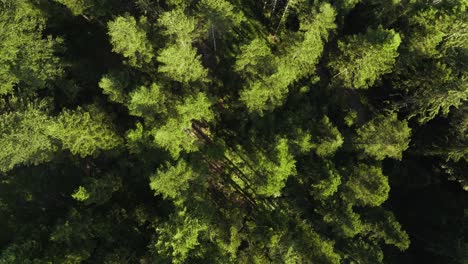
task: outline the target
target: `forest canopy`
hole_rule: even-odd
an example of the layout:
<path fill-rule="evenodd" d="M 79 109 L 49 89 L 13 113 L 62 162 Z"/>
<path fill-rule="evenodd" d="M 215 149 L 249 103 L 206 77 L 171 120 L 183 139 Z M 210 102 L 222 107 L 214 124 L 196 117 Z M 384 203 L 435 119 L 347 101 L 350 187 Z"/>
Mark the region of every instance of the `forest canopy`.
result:
<path fill-rule="evenodd" d="M 399 263 L 468 264 L 468 0 L 261 0 L 0 0 L 0 264 L 85 263 L 257 263 L 320 264 Z"/>

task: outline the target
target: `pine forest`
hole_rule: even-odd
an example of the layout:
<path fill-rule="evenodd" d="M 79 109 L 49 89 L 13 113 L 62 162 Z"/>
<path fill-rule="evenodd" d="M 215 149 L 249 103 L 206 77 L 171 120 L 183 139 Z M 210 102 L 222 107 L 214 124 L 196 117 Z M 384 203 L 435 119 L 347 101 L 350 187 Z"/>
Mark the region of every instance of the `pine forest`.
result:
<path fill-rule="evenodd" d="M 0 0 L 0 264 L 380 264 L 468 264 L 468 0 Z"/>

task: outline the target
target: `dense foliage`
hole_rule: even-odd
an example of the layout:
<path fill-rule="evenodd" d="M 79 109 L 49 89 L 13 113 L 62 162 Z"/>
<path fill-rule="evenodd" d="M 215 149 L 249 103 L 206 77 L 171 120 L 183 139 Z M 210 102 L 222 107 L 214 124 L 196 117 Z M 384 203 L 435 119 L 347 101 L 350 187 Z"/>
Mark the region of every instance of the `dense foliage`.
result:
<path fill-rule="evenodd" d="M 400 263 L 468 263 L 468 2 L 464 0 L 261 0 L 0 0 L 0 264 L 79 263 Z"/>

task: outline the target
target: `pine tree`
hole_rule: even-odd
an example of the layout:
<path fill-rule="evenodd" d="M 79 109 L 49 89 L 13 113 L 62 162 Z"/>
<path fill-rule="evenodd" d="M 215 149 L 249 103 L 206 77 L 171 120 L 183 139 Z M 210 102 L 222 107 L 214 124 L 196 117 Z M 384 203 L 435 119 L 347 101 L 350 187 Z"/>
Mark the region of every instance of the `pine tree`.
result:
<path fill-rule="evenodd" d="M 182 151 L 187 152 L 192 152 L 198 149 L 197 142 L 199 142 L 198 136 L 192 132 L 193 121 L 209 122 L 214 119 L 214 114 L 210 108 L 211 107 L 211 103 L 204 93 L 200 92 L 194 96 L 187 97 L 183 102 L 178 102 L 175 106 L 175 113 L 166 120 L 162 126 L 154 128 L 151 133 L 154 137 L 154 143 L 164 149 L 168 150 L 173 157 L 177 158 Z"/>
<path fill-rule="evenodd" d="M 25 0 L 19 0 L 17 1 L 3 1 L 0 5 L 2 11 L 0 15 L 0 37 L 2 40 L 0 44 L 0 95 L 11 93 L 16 86 L 32 90 L 36 90 L 46 87 L 49 83 L 62 74 L 61 64 L 59 58 L 54 54 L 61 42 L 60 39 L 49 36 L 43 36 L 43 32 L 46 26 L 46 19 L 44 14 L 29 1 Z"/>
<path fill-rule="evenodd" d="M 406 150 L 409 146 L 411 130 L 406 121 L 399 121 L 395 112 L 387 115 L 380 115 L 365 124 L 357 130 L 357 137 L 354 142 L 356 148 L 361 149 L 368 155 L 378 160 L 382 160 L 387 157 L 400 160 L 402 157 L 402 152 Z"/>
<path fill-rule="evenodd" d="M 50 130 L 55 124 L 54 120 L 48 116 L 46 112 L 30 104 L 23 110 L 17 109 L 16 111 L 3 114 L 0 117 L 0 140 L 2 147 L 0 154 L 0 171 L 6 172 L 19 165 L 36 165 L 48 161 L 53 157 L 53 153 L 57 150 L 57 146 L 54 141 Z"/>
<path fill-rule="evenodd" d="M 344 184 L 349 192 L 347 195 L 348 199 L 353 201 L 353 203 L 363 206 L 378 206 L 387 200 L 390 187 L 387 178 L 383 175 L 380 167 L 370 166 L 362 164 L 359 164 L 353 168 L 353 172 L 349 175 L 348 179 Z"/>
<path fill-rule="evenodd" d="M 118 134 L 114 131 L 113 126 L 110 122 L 108 116 L 98 108 L 95 106 L 91 105 L 84 109 L 79 107 L 75 110 L 64 110 L 57 119 L 57 123 L 50 129 L 50 133 L 55 137 L 59 139 L 64 149 L 68 149 L 72 154 L 84 157 L 92 155 L 97 155 L 99 152 L 114 149 L 118 147 L 122 144 L 122 140 Z"/>
<path fill-rule="evenodd" d="M 113 51 L 120 54 L 128 60 L 129 65 L 137 67 L 142 67 L 146 64 L 149 64 L 154 56 L 153 47 L 149 40 L 147 31 L 148 27 L 147 20 L 145 17 L 141 17 L 138 21 L 133 17 L 128 15 L 126 16 L 120 16 L 108 23 L 108 34 L 110 38 L 110 41 L 113 47 Z"/>
<path fill-rule="evenodd" d="M 334 77 L 338 79 L 346 88 L 363 89 L 373 86 L 375 82 L 380 80 L 382 75 L 392 71 L 395 60 L 398 55 L 397 50 L 401 42 L 400 35 L 393 30 L 387 30 L 380 26 L 376 30 L 369 28 L 365 34 L 354 35 L 338 42 L 339 54 L 335 55 L 328 65 L 335 74 Z"/>
<path fill-rule="evenodd" d="M 240 98 L 246 105 L 250 112 L 256 112 L 261 114 L 265 111 L 271 110 L 281 105 L 288 94 L 288 89 L 291 84 L 302 78 L 309 77 L 314 75 L 315 67 L 323 51 L 324 43 L 328 38 L 328 32 L 335 28 L 334 20 L 335 16 L 335 10 L 328 4 L 322 4 L 318 10 L 314 12 L 314 19 L 310 19 L 310 14 L 304 14 L 300 29 L 301 34 L 298 37 L 300 40 L 287 47 L 281 55 L 266 62 L 273 65 L 272 72 L 265 75 L 256 76 L 255 81 L 249 82 L 246 88 L 241 91 Z M 244 48 L 244 52 L 251 53 L 261 48 L 261 53 L 257 55 L 261 61 L 269 53 L 262 43 L 256 40 Z M 237 67 L 239 69 L 245 65 L 245 56 L 252 56 L 241 54 L 239 59 L 241 60 Z"/>
<path fill-rule="evenodd" d="M 171 11 L 163 13 L 158 20 L 159 24 L 164 27 L 163 34 L 167 36 L 171 40 L 167 46 L 158 53 L 157 60 L 162 64 L 158 69 L 159 72 L 164 73 L 167 77 L 179 82 L 186 83 L 198 81 L 205 81 L 207 73 L 200 60 L 201 55 L 197 55 L 196 49 L 192 47 L 192 43 L 199 33 L 196 30 L 196 21 L 193 17 L 186 16 L 179 8 Z"/>

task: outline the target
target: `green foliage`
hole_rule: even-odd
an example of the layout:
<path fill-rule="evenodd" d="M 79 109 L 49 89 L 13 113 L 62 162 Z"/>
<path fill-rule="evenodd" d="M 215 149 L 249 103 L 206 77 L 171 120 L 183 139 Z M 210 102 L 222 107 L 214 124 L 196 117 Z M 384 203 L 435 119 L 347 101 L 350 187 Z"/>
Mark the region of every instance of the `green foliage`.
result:
<path fill-rule="evenodd" d="M 414 263 L 467 263 L 466 222 L 467 159 L 468 3 L 464 1 L 406 1 L 350 0 L 324 1 L 136 0 L 132 1 L 110 0 L 0 0 L 0 227 L 0 263 L 36 264 L 43 263 L 260 263 Z"/>
<path fill-rule="evenodd" d="M 219 27 L 223 24 L 228 24 L 237 27 L 241 26 L 241 24 L 245 19 L 244 15 L 236 9 L 236 7 L 228 1 L 222 0 L 201 0 L 198 4 L 200 8 L 203 12 L 207 13 L 208 17 L 211 21 L 213 27 Z"/>
<path fill-rule="evenodd" d="M 36 165 L 50 160 L 57 147 L 52 139 L 52 136 L 49 130 L 54 124 L 54 120 L 48 116 L 46 112 L 32 106 L 28 106 L 23 110 L 18 110 L 14 112 L 3 113 L 0 117 L 0 142 L 1 146 L 0 157 L 0 171 L 6 172 L 19 165 Z"/>
<path fill-rule="evenodd" d="M 452 7 L 442 9 L 431 7 L 427 7 L 416 12 L 408 18 L 409 26 L 406 30 L 409 37 L 405 47 L 409 53 L 400 58 L 400 68 L 397 72 L 398 76 L 395 81 L 396 86 L 405 91 L 405 99 L 395 104 L 399 108 L 408 108 L 410 117 L 416 117 L 421 124 L 425 123 L 433 119 L 439 114 L 447 116 L 451 109 L 460 107 L 468 98 L 468 81 L 466 63 L 468 59 L 467 46 L 468 34 L 466 8 L 466 3 L 454 2 Z"/>
<path fill-rule="evenodd" d="M 85 0 L 54 0 L 64 5 L 71 11 L 73 15 L 80 15 L 82 14 L 93 5 L 92 2 L 93 1 Z"/>
<path fill-rule="evenodd" d="M 158 54 L 157 60 L 162 64 L 158 69 L 159 72 L 165 74 L 167 77 L 179 82 L 186 83 L 198 81 L 204 81 L 207 75 L 207 71 L 202 65 L 200 61 L 201 56 L 197 54 L 196 50 L 187 44 L 183 44 L 177 45 L 178 44 L 167 47 Z"/>
<path fill-rule="evenodd" d="M 177 158 L 182 151 L 189 152 L 197 151 L 197 146 L 198 136 L 192 132 L 192 121 L 204 121 L 208 122 L 214 120 L 214 113 L 210 110 L 211 104 L 209 100 L 204 93 L 199 93 L 195 96 L 187 97 L 183 102 L 176 105 L 176 112 L 175 116 L 169 118 L 164 125 L 151 131 L 154 137 L 154 143 L 163 148 L 169 151 L 174 158 Z"/>
<path fill-rule="evenodd" d="M 122 187 L 122 183 L 120 178 L 112 174 L 106 174 L 101 177 L 97 178 L 91 177 L 87 177 L 84 181 L 84 186 L 79 186 L 77 190 L 71 196 L 76 200 L 82 202 L 86 205 L 95 204 L 100 205 L 105 203 L 111 198 L 113 193 L 120 190 Z"/>
<path fill-rule="evenodd" d="M 258 161 L 258 165 L 264 173 L 264 177 L 266 177 L 266 182 L 263 186 L 259 186 L 258 193 L 262 195 L 275 197 L 280 196 L 282 188 L 284 187 L 287 179 L 296 173 L 295 162 L 294 157 L 290 154 L 289 150 L 288 141 L 285 139 L 279 139 L 276 144 L 275 151 L 275 161 L 274 163 L 268 160 L 268 157 L 263 157 Z"/>
<path fill-rule="evenodd" d="M 99 86 L 103 91 L 104 94 L 108 95 L 110 100 L 114 102 L 120 103 L 124 103 L 127 99 L 124 93 L 125 88 L 128 86 L 128 77 L 125 73 L 117 72 L 112 72 L 103 76 L 99 82 Z"/>
<path fill-rule="evenodd" d="M 429 155 L 436 155 L 441 156 L 447 160 L 458 162 L 462 160 L 468 161 L 468 148 L 466 148 L 468 141 L 468 116 L 467 111 L 468 106 L 465 105 L 464 107 L 454 112 L 451 119 L 448 133 L 443 133 L 442 140 L 434 144 L 428 149 L 424 151 L 424 154 Z"/>
<path fill-rule="evenodd" d="M 467 48 L 466 40 L 468 37 L 468 30 L 466 22 L 468 21 L 468 17 L 466 14 L 466 8 L 461 1 L 458 6 L 450 10 L 442 10 L 431 7 L 423 9 L 411 16 L 409 20 L 410 24 L 409 27 L 411 31 L 411 37 L 409 40 L 408 46 L 411 52 L 417 52 L 415 54 L 430 57 L 439 57 L 441 52 L 445 52 L 449 49 L 460 48 Z"/>
<path fill-rule="evenodd" d="M 154 56 L 153 47 L 148 38 L 146 29 L 147 27 L 147 20 L 145 17 L 141 17 L 138 22 L 133 16 L 120 16 L 108 23 L 108 34 L 110 38 L 110 41 L 113 47 L 113 51 L 120 54 L 126 58 L 131 66 L 140 67 L 151 62 L 151 61 Z"/>
<path fill-rule="evenodd" d="M 90 196 L 88 192 L 85 187 L 81 186 L 79 186 L 79 188 L 70 196 L 76 200 L 82 202 L 88 200 Z"/>
<path fill-rule="evenodd" d="M 182 197 L 182 192 L 187 191 L 189 186 L 189 181 L 195 179 L 196 175 L 184 161 L 180 160 L 175 166 L 169 165 L 171 164 L 166 164 L 166 168 L 163 170 L 159 169 L 155 175 L 151 177 L 150 186 L 156 193 L 161 195 L 165 198 L 177 199 Z"/>
<path fill-rule="evenodd" d="M 188 258 L 190 253 L 196 250 L 200 245 L 200 237 L 204 233 L 208 231 L 208 226 L 202 220 L 188 216 L 185 209 L 176 215 L 172 215 L 169 223 L 161 226 L 156 230 L 159 235 L 159 238 L 155 246 L 157 247 L 158 253 L 167 258 L 171 259 L 173 263 L 184 263 Z"/>
<path fill-rule="evenodd" d="M 199 81 L 205 81 L 207 73 L 200 60 L 201 56 L 197 54 L 197 50 L 191 46 L 192 41 L 197 37 L 196 26 L 196 20 L 187 16 L 181 11 L 177 9 L 172 11 L 163 13 L 158 21 L 164 28 L 163 33 L 174 40 L 158 53 L 157 60 L 162 64 L 158 69 L 158 71 L 165 74 L 169 78 L 184 83 Z"/>
<path fill-rule="evenodd" d="M 450 111 L 453 107 L 458 108 L 468 99 L 468 73 L 461 73 L 461 77 L 459 73 L 453 73 L 451 68 L 447 65 L 439 63 L 434 64 L 436 65 L 432 65 L 428 72 L 424 72 L 422 78 L 414 78 L 409 86 L 411 88 L 418 87 L 413 96 L 410 102 L 404 102 L 405 105 L 410 104 L 410 107 L 413 111 L 410 117 L 417 116 L 420 123 L 425 123 L 436 117 L 436 115 L 441 114 L 447 116 Z"/>
<path fill-rule="evenodd" d="M 61 141 L 63 148 L 70 150 L 72 154 L 78 155 L 84 157 L 91 155 L 97 155 L 100 151 L 104 151 L 114 149 L 118 147 L 122 144 L 122 140 L 114 130 L 112 125 L 109 120 L 108 116 L 103 112 L 94 106 L 90 106 L 86 109 L 79 107 L 75 111 L 65 110 L 58 116 L 57 122 L 52 128 L 50 133 Z"/>
<path fill-rule="evenodd" d="M 363 150 L 368 155 L 373 157 L 378 160 L 382 160 L 387 157 L 400 160 L 402 157 L 402 152 L 406 150 L 409 146 L 411 131 L 406 121 L 399 121 L 396 113 L 385 115 L 380 115 L 362 126 L 357 131 L 357 137 L 355 140 L 356 147 Z"/>
<path fill-rule="evenodd" d="M 165 28 L 162 31 L 163 34 L 171 37 L 175 40 L 180 42 L 185 45 L 190 45 L 193 39 L 197 37 L 196 26 L 196 21 L 194 18 L 186 16 L 181 9 L 175 9 L 168 12 L 163 13 L 158 20 L 159 24 Z"/>
<path fill-rule="evenodd" d="M 382 75 L 391 72 L 396 58 L 398 55 L 397 50 L 401 42 L 400 35 L 393 30 L 384 30 L 381 26 L 374 30 L 369 28 L 365 34 L 354 35 L 348 38 L 344 41 L 338 41 L 338 47 L 341 52 L 330 61 L 329 66 L 335 74 L 335 77 L 339 79 L 343 84 L 347 88 L 363 89 L 373 86 L 375 82 L 380 80 Z"/>
<path fill-rule="evenodd" d="M 286 48 L 280 56 L 271 58 L 271 62 L 267 61 L 266 63 L 273 64 L 273 72 L 258 76 L 255 81 L 249 82 L 248 87 L 241 91 L 240 98 L 246 105 L 250 112 L 257 112 L 261 114 L 267 110 L 271 110 L 281 105 L 287 95 L 289 86 L 300 79 L 314 74 L 315 67 L 323 51 L 324 43 L 328 38 L 328 32 L 335 28 L 334 20 L 335 16 L 335 10 L 328 4 L 322 4 L 317 12 L 314 12 L 314 19 L 310 19 L 309 13 L 305 16 L 304 21 L 301 21 L 299 40 L 294 42 L 290 47 Z M 252 52 L 261 51 L 258 58 L 253 58 L 254 66 L 259 61 L 263 60 L 268 53 L 266 47 L 260 41 L 256 40 L 242 49 L 246 54 L 241 53 L 239 57 L 240 61 L 236 65 L 237 70 L 247 70 L 245 59 L 252 57 Z"/>
<path fill-rule="evenodd" d="M 402 251 L 407 249 L 410 244 L 409 236 L 403 231 L 401 225 L 396 221 L 395 216 L 391 213 L 380 208 L 375 210 L 370 213 L 366 222 L 367 228 L 373 231 L 372 237 L 382 239 L 386 244 L 390 245 L 394 245 Z M 383 222 L 382 219 L 386 219 Z M 373 221 L 378 220 L 375 222 Z"/>
<path fill-rule="evenodd" d="M 323 221 L 328 224 L 332 226 L 336 233 L 343 237 L 348 238 L 352 238 L 363 231 L 364 227 L 362 223 L 360 215 L 356 213 L 353 209 L 353 205 L 350 203 L 345 204 L 344 205 L 342 201 L 338 201 L 333 204 L 326 204 L 324 207 L 317 210 L 323 217 Z"/>
<path fill-rule="evenodd" d="M 40 246 L 38 242 L 33 239 L 29 239 L 31 240 L 27 240 L 14 243 L 7 247 L 3 249 L 0 255 L 0 263 L 5 264 L 16 264 L 25 263 L 30 264 L 34 263 L 32 260 L 33 258 L 31 253 L 37 251 L 39 246 Z"/>
<path fill-rule="evenodd" d="M 324 116 L 319 125 L 317 131 L 316 142 L 317 140 L 315 152 L 319 156 L 324 157 L 333 155 L 337 149 L 341 147 L 344 141 L 344 140 L 338 129 L 333 125 L 328 117 Z"/>
<path fill-rule="evenodd" d="M 312 189 L 311 190 L 312 195 L 317 196 L 319 200 L 324 200 L 328 198 L 337 192 L 338 188 L 341 184 L 341 177 L 339 173 L 336 168 L 334 168 L 333 164 L 327 161 L 322 168 L 316 173 L 320 173 L 321 179 L 316 183 L 311 184 Z"/>
<path fill-rule="evenodd" d="M 359 205 L 378 206 L 387 200 L 390 189 L 387 178 L 383 175 L 380 167 L 370 166 L 363 164 L 359 164 L 354 166 L 353 170 L 345 184 L 348 191 L 349 189 L 348 199 L 349 199 Z"/>
<path fill-rule="evenodd" d="M 162 113 L 166 111 L 165 102 L 165 95 L 162 93 L 160 88 L 157 84 L 153 83 L 149 88 L 142 86 L 138 87 L 134 92 L 130 93 L 130 98 L 128 106 L 130 113 L 131 114 L 136 116 L 152 118 L 155 114 Z"/>
<path fill-rule="evenodd" d="M 283 138 L 278 138 L 275 142 L 275 147 L 271 152 L 256 151 L 249 153 L 239 145 L 235 151 L 226 153 L 228 157 L 237 167 L 242 168 L 243 175 L 249 178 L 255 189 L 256 194 L 267 197 L 276 197 L 280 196 L 288 178 L 296 174 L 295 160 L 289 149 L 289 143 L 287 139 Z M 247 154 L 248 160 L 243 156 Z M 255 163 L 255 168 L 251 166 Z"/>
<path fill-rule="evenodd" d="M 240 47 L 240 54 L 237 59 L 235 63 L 234 70 L 237 72 L 246 74 L 251 75 L 258 73 L 263 72 L 268 69 L 267 65 L 270 60 L 272 60 L 272 55 L 271 51 L 266 42 L 262 39 L 256 38 L 249 43 Z"/>
<path fill-rule="evenodd" d="M 25 86 L 32 90 L 38 89 L 46 87 L 49 82 L 60 76 L 62 72 L 59 58 L 54 55 L 56 48 L 61 41 L 50 36 L 46 36 L 41 32 L 45 29 L 46 21 L 44 14 L 34 7 L 33 4 L 26 0 L 19 0 L 17 1 L 8 1 L 9 5 L 8 8 L 1 7 L 0 22 L 0 95 L 11 93 L 14 87 L 17 85 Z"/>

